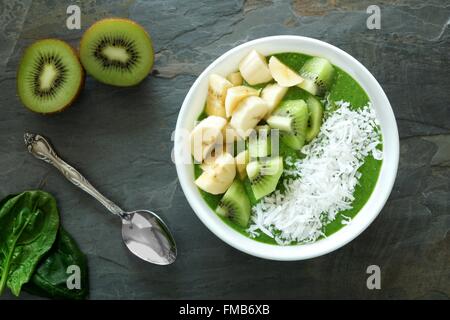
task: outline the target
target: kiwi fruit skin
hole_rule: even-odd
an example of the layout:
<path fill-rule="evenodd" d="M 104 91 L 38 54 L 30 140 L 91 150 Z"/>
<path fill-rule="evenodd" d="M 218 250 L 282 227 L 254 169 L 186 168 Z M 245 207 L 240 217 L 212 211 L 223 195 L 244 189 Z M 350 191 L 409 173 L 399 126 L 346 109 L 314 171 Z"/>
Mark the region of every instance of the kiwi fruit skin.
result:
<path fill-rule="evenodd" d="M 320 101 L 314 97 L 312 96 L 307 98 L 307 103 L 309 114 L 309 123 L 306 132 L 305 138 L 307 142 L 311 141 L 318 135 L 322 123 L 323 115 L 323 107 Z"/>
<path fill-rule="evenodd" d="M 80 60 L 87 73 L 100 82 L 111 85 L 122 87 L 133 86 L 138 84 L 146 78 L 152 69 L 154 62 L 154 51 L 151 37 L 143 27 L 134 21 L 122 18 L 107 18 L 96 22 L 84 33 L 80 43 Z M 114 70 L 101 70 L 100 63 L 94 56 L 93 50 L 95 46 L 95 42 L 102 38 L 98 35 L 104 33 L 105 36 L 114 36 L 113 32 L 118 32 L 120 36 L 125 35 L 130 38 L 123 30 L 126 28 L 130 28 L 135 30 L 136 34 L 135 41 L 138 37 L 139 42 L 144 48 L 145 53 L 149 54 L 145 64 L 137 67 L 133 70 L 138 70 L 137 74 L 127 74 L 122 71 L 122 74 Z"/>
<path fill-rule="evenodd" d="M 216 209 L 216 213 L 221 216 L 228 219 L 234 223 L 239 225 L 243 227 L 247 227 L 250 218 L 251 212 L 251 205 L 242 182 L 238 179 L 235 179 L 231 186 L 226 192 L 223 197 L 220 201 L 218 206 Z"/>
<path fill-rule="evenodd" d="M 57 114 L 65 110 L 75 102 L 80 95 L 85 84 L 85 72 L 79 60 L 79 55 L 75 49 L 67 43 L 61 40 L 53 38 L 46 38 L 37 41 L 28 46 L 25 50 L 20 61 L 16 76 L 16 88 L 19 97 L 24 106 L 30 111 L 40 114 L 47 115 Z M 26 94 L 22 86 L 26 85 L 20 82 L 23 78 L 26 67 L 26 61 L 33 53 L 32 51 L 37 49 L 38 47 L 50 43 L 55 43 L 66 49 L 68 54 L 72 55 L 73 61 L 75 63 L 75 67 L 79 73 L 79 77 L 77 80 L 79 83 L 78 88 L 71 99 L 64 104 L 54 110 L 47 111 L 41 110 L 37 110 L 28 99 L 22 96 Z"/>

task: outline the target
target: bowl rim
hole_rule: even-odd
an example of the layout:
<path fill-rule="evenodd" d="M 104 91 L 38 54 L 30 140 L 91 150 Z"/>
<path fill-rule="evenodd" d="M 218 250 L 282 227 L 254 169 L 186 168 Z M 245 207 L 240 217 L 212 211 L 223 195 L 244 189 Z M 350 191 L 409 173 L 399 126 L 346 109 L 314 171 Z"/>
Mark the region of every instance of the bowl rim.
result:
<path fill-rule="evenodd" d="M 174 152 L 175 164 L 180 184 L 188 202 L 197 216 L 209 230 L 229 245 L 241 251 L 254 256 L 271 260 L 292 261 L 308 259 L 320 256 L 339 249 L 360 235 L 376 218 L 385 204 L 392 190 L 398 170 L 399 154 L 399 141 L 398 130 L 393 110 L 385 93 L 375 77 L 356 59 L 341 49 L 323 41 L 308 37 L 292 35 L 279 35 L 260 38 L 241 44 L 229 50 L 213 61 L 196 79 L 190 88 L 182 104 L 177 120 L 174 138 Z M 189 106 L 193 96 L 197 93 L 200 83 L 219 65 L 233 55 L 259 45 L 280 41 L 297 43 L 301 49 L 296 52 L 303 53 L 308 50 L 300 46 L 305 45 L 310 45 L 324 48 L 349 63 L 346 67 L 330 61 L 357 79 L 353 73 L 357 71 L 371 86 L 371 91 L 375 91 L 377 95 L 370 95 L 367 88 L 363 85 L 361 80 L 355 79 L 363 88 L 369 96 L 372 103 L 375 97 L 382 106 L 373 108 L 383 110 L 383 118 L 385 122 L 380 121 L 383 137 L 383 162 L 373 191 L 365 204 L 348 225 L 344 226 L 328 237 L 309 244 L 282 246 L 260 242 L 243 235 L 221 220 L 206 203 L 194 183 L 193 174 L 193 164 L 184 164 L 176 160 L 183 151 L 182 140 L 177 136 L 184 130 L 184 122 L 190 111 Z M 348 72 L 351 65 L 354 72 Z M 390 157 L 385 157 L 388 149 Z M 380 114 L 375 110 L 379 120 Z M 274 51 L 274 53 L 287 51 Z M 385 140 L 388 135 L 389 141 Z M 368 204 L 372 205 L 369 209 Z M 365 215 L 361 216 L 362 211 Z"/>

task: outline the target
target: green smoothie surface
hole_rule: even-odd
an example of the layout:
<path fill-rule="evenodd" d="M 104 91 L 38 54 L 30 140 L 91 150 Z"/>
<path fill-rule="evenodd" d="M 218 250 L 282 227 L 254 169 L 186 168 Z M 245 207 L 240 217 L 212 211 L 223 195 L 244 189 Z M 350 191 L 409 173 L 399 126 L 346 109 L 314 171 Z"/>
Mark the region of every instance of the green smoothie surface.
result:
<path fill-rule="evenodd" d="M 352 209 L 339 212 L 336 216 L 335 220 L 327 224 L 324 228 L 323 232 L 327 237 L 345 226 L 342 222 L 344 217 L 353 218 L 362 208 L 368 200 L 373 191 L 378 178 L 382 163 L 380 160 L 376 160 L 370 155 L 365 158 L 364 164 L 359 169 L 361 176 L 353 194 L 355 199 L 352 203 Z M 335 71 L 335 76 L 333 84 L 329 91 L 328 100 L 332 106 L 334 102 L 341 101 L 349 102 L 352 109 L 358 109 L 367 105 L 370 101 L 366 93 L 356 81 L 349 74 L 334 65 Z M 310 56 L 298 53 L 281 53 L 275 55 L 279 60 L 288 66 L 293 70 L 298 71 Z M 309 94 L 298 87 L 291 87 L 282 100 L 306 99 Z M 222 196 L 209 194 L 199 189 L 199 191 L 209 207 L 215 210 Z M 294 160 L 302 157 L 300 153 L 280 143 L 280 155 L 284 158 L 289 156 Z M 225 218 L 221 218 L 225 223 L 238 232 L 250 237 L 246 229 L 237 225 Z M 251 238 L 257 241 L 277 245 L 274 239 L 261 232 L 259 236 Z M 256 202 L 251 191 L 250 182 L 247 178 L 243 183 L 253 206 Z M 199 165 L 195 163 L 194 168 L 195 179 L 203 172 Z M 278 187 L 282 192 L 283 177 L 279 180 Z M 203 112 L 199 117 L 199 121 L 206 116 Z M 325 115 L 333 110 L 325 108 Z"/>

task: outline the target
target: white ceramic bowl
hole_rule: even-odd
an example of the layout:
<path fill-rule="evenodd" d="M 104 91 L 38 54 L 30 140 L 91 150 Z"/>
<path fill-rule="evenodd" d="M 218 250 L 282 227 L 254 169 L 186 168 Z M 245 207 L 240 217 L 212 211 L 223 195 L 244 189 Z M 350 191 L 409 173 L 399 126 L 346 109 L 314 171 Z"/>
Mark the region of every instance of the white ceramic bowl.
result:
<path fill-rule="evenodd" d="M 343 246 L 352 240 L 368 227 L 377 216 L 383 207 L 392 189 L 397 171 L 399 156 L 399 142 L 397 126 L 391 106 L 385 93 L 377 81 L 363 65 L 350 55 L 334 46 L 315 39 L 298 36 L 272 36 L 251 41 L 238 46 L 230 50 L 218 58 L 204 70 L 191 87 L 184 101 L 179 114 L 176 126 L 174 152 L 178 177 L 186 198 L 194 211 L 203 223 L 216 235 L 225 242 L 239 250 L 258 257 L 275 260 L 299 260 L 311 258 L 331 252 Z M 185 134 L 194 128 L 195 121 L 203 110 L 207 95 L 208 77 L 213 72 L 224 76 L 236 70 L 240 61 L 252 48 L 265 55 L 286 52 L 297 52 L 326 58 L 333 64 L 341 68 L 351 75 L 363 88 L 367 92 L 380 123 L 383 137 L 383 161 L 379 177 L 374 190 L 366 204 L 349 224 L 330 236 L 314 243 L 305 245 L 281 246 L 262 243 L 251 239 L 239 233 L 224 223 L 208 206 L 201 196 L 194 182 L 194 176 L 193 165 L 181 160 L 189 149 L 188 141 Z"/>

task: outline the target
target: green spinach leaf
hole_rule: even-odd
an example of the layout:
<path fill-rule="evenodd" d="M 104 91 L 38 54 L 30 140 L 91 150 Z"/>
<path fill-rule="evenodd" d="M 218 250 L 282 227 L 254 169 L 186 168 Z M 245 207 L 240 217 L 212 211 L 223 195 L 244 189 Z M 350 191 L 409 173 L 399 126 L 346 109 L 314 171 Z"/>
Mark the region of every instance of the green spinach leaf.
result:
<path fill-rule="evenodd" d="M 24 286 L 24 290 L 30 293 L 37 295 L 55 299 L 74 299 L 78 300 L 86 298 L 89 292 L 87 261 L 85 255 L 81 252 L 73 238 L 61 227 L 60 228 L 56 241 L 51 249 L 39 264 L 29 283 Z M 69 289 L 67 285 L 67 279 L 71 275 L 67 273 L 68 267 L 73 265 L 78 266 L 80 273 L 80 289 Z"/>
<path fill-rule="evenodd" d="M 59 225 L 59 217 L 56 204 L 56 200 L 48 193 L 41 191 L 27 191 L 5 200 L 0 210 L 0 296 L 7 285 L 15 296 L 19 296 L 22 285 L 30 280 L 36 267 L 40 260 L 52 246 L 56 237 Z"/>

